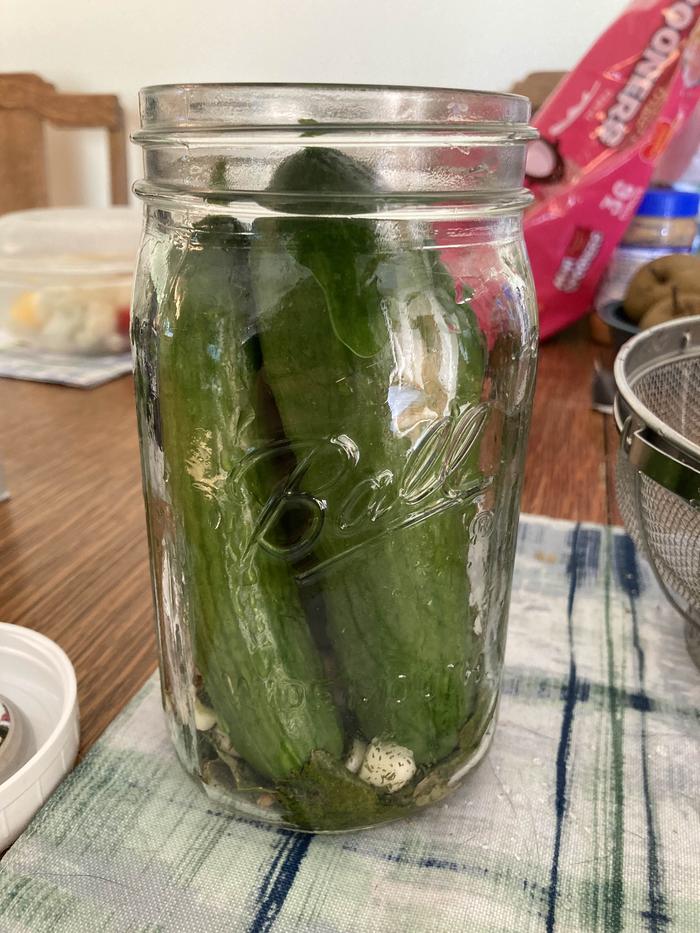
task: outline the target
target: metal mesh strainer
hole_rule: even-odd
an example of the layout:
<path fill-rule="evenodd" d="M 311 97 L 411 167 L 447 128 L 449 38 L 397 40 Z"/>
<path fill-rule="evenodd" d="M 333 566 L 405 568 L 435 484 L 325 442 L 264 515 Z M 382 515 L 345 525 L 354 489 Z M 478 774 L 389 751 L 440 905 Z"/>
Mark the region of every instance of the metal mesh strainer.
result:
<path fill-rule="evenodd" d="M 633 339 L 622 349 L 615 363 L 615 416 L 621 439 L 617 470 L 617 491 L 620 509 L 629 532 L 638 547 L 648 558 L 666 595 L 685 617 L 688 648 L 700 667 L 700 317 L 675 320 L 650 329 Z"/>

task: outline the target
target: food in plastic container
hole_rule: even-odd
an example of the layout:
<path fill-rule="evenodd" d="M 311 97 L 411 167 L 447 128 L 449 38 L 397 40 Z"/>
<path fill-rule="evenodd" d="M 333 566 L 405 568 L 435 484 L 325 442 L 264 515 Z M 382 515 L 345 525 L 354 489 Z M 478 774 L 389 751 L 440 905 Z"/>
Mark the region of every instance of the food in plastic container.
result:
<path fill-rule="evenodd" d="M 46 351 L 82 354 L 114 353 L 128 350 L 128 340 L 132 278 L 138 240 L 138 222 L 131 208 L 90 209 L 71 208 L 34 210 L 8 214 L 0 219 L 0 329 L 5 339 Z"/>

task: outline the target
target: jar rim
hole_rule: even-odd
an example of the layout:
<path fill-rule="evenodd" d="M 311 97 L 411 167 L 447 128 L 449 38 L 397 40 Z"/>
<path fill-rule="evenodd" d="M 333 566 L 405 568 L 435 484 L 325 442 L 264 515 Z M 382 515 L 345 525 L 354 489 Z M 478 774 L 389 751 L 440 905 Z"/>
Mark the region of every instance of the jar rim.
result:
<path fill-rule="evenodd" d="M 529 126 L 530 102 L 528 98 L 510 93 L 448 88 L 388 85 L 249 83 L 186 83 L 148 86 L 139 91 L 141 130 L 133 134 L 134 141 L 147 144 L 154 134 L 193 132 L 289 131 L 332 129 L 354 132 L 385 130 L 393 132 L 424 130 L 439 131 L 451 134 L 501 137 L 510 142 L 520 142 L 536 137 L 536 131 Z"/>

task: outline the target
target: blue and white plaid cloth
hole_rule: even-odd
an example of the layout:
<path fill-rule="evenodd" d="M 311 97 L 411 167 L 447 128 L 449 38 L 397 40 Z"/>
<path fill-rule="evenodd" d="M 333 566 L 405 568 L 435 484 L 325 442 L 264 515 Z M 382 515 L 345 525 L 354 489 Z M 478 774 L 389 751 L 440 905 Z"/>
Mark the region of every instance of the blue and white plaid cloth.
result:
<path fill-rule="evenodd" d="M 43 352 L 21 348 L 17 346 L 0 344 L 0 377 L 60 384 L 82 388 L 92 388 L 132 371 L 132 361 L 130 353 L 85 356 Z"/>
<path fill-rule="evenodd" d="M 216 811 L 180 770 L 165 732 L 157 682 L 152 679 L 49 802 L 0 864 L 0 929 L 5 933 L 97 933 L 102 930 L 147 933 L 264 933 L 401 933 L 581 931 L 700 931 L 700 675 L 686 655 L 681 622 L 663 600 L 647 566 L 639 562 L 629 537 L 617 530 L 526 518 L 521 524 L 499 727 L 490 754 L 460 793 L 421 816 L 365 832 L 333 836 L 304 835 Z"/>

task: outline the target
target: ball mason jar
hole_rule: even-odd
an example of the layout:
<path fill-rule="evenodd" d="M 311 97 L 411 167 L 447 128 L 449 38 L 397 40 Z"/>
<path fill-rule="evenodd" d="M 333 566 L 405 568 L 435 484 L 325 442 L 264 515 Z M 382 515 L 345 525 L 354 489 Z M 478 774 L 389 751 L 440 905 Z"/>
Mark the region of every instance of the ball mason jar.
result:
<path fill-rule="evenodd" d="M 182 765 L 217 804 L 287 826 L 316 831 L 354 830 L 413 813 L 453 792 L 487 751 L 495 727 L 537 347 L 536 305 L 520 220 L 529 197 L 522 185 L 530 103 L 512 95 L 438 89 L 331 86 L 182 85 L 145 88 L 140 98 L 145 176 L 134 188 L 146 207 L 132 322 L 139 427 L 164 708 Z"/>

